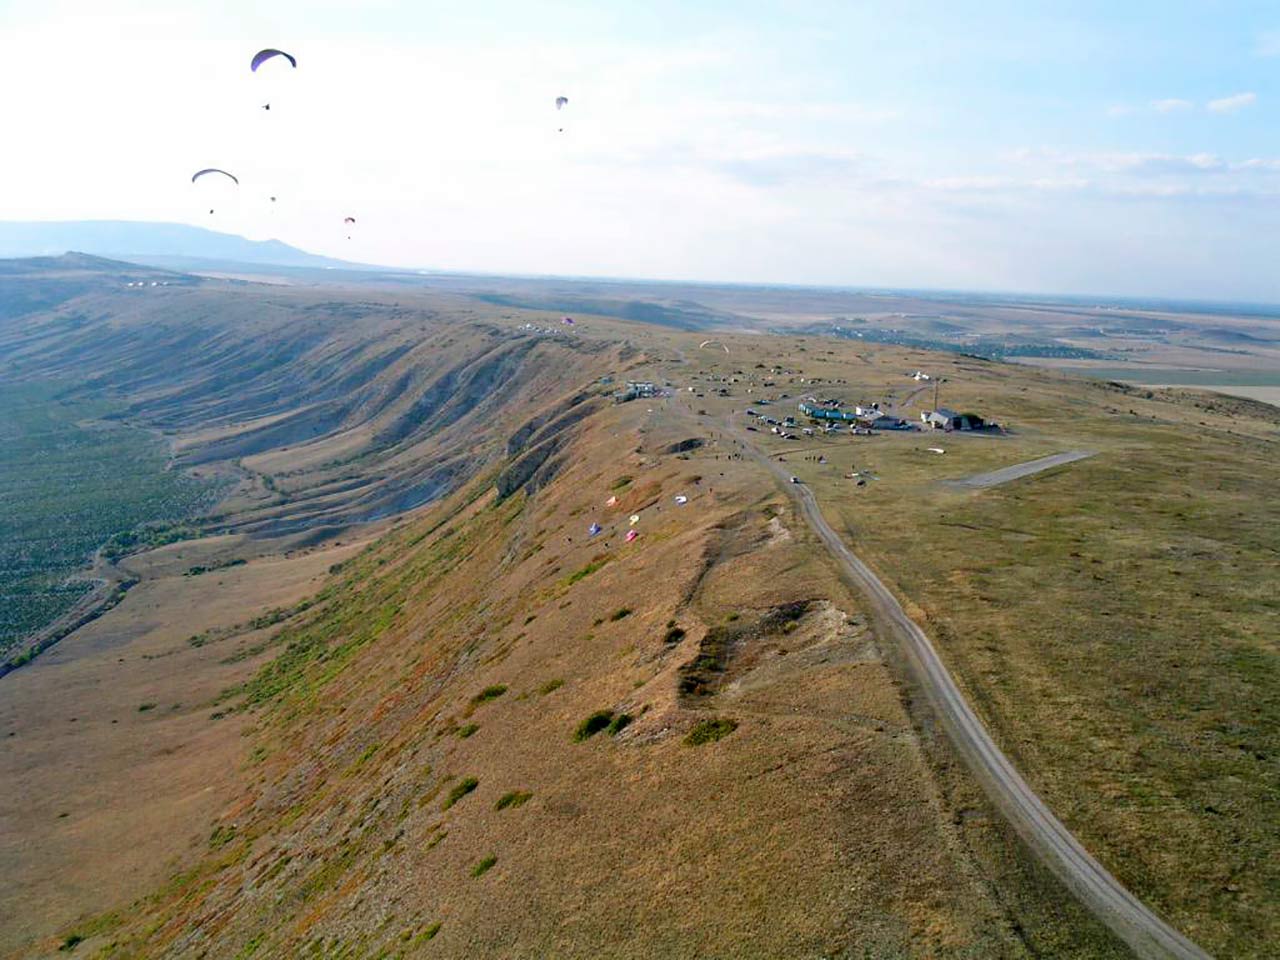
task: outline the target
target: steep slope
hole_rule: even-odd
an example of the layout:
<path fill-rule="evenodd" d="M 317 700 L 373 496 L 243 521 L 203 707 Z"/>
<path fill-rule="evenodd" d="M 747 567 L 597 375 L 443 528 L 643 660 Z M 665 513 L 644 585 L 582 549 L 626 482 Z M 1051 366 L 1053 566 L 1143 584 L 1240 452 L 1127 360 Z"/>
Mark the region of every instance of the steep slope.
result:
<path fill-rule="evenodd" d="M 179 465 L 239 476 L 242 489 L 215 521 L 221 529 L 262 535 L 333 529 L 395 515 L 447 492 L 476 467 L 477 436 L 489 433 L 493 418 L 504 405 L 531 407 L 560 395 L 561 383 L 589 382 L 608 360 L 609 344 L 571 338 L 548 339 L 480 323 L 458 327 L 438 300 L 420 299 L 407 304 L 375 295 L 287 290 L 174 276 L 175 286 L 150 285 L 157 272 L 80 256 L 14 263 L 8 269 L 41 292 L 21 316 L 0 317 L 0 352 L 7 377 L 63 381 L 67 398 L 108 397 L 118 402 L 118 418 L 164 432 L 173 442 Z"/>
<path fill-rule="evenodd" d="M 203 827 L 208 849 L 153 895 L 69 927 L 61 935 L 105 956 L 510 956 L 725 957 L 1106 955 L 1109 942 L 1010 863 L 998 884 L 961 829 L 952 777 L 936 778 L 928 755 L 941 746 L 914 728 L 873 630 L 774 487 L 710 436 L 690 454 L 676 421 L 655 422 L 643 403 L 592 408 L 565 404 L 512 429 L 509 458 L 338 569 L 303 619 L 277 636 L 262 670 L 224 695 L 212 713 L 248 719 L 242 791 Z"/>

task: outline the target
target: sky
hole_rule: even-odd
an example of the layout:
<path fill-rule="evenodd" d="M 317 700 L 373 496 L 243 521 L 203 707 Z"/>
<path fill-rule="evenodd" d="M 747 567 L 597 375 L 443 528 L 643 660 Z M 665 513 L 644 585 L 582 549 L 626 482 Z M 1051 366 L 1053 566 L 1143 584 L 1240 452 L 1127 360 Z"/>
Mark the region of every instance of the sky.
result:
<path fill-rule="evenodd" d="M 1 220 L 119 219 L 185 222 L 356 261 L 423 269 L 667 279 L 1179 297 L 1280 302 L 1280 4 L 1273 2 L 1069 2 L 652 0 L 405 2 L 395 0 L 184 3 L 131 0 L 0 0 Z M 297 70 L 278 60 L 251 74 L 252 53 L 269 45 L 295 54 Z M 188 178 L 209 165 L 238 174 L 240 189 Z"/>

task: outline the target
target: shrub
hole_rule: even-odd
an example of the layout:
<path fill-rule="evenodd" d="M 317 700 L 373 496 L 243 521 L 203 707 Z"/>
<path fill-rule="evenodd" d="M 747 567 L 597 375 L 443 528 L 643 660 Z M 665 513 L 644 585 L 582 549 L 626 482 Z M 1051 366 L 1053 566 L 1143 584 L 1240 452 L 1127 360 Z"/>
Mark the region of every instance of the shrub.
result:
<path fill-rule="evenodd" d="M 495 810 L 500 811 L 509 808 L 519 807 L 528 801 L 532 796 L 532 792 L 518 791 L 512 791 L 503 795 L 495 804 Z"/>
<path fill-rule="evenodd" d="M 615 490 L 621 489 L 632 482 L 633 477 L 629 475 L 622 475 L 613 482 L 610 489 Z"/>
<path fill-rule="evenodd" d="M 457 731 L 457 736 L 462 739 L 468 738 L 476 732 L 479 728 L 478 724 L 471 723 L 459 728 Z"/>
<path fill-rule="evenodd" d="M 574 742 L 583 742 L 602 730 L 607 729 L 614 718 L 614 712 L 610 710 L 601 710 L 592 714 L 581 722 L 576 729 L 573 738 Z"/>
<path fill-rule="evenodd" d="M 550 694 L 564 685 L 564 680 L 560 678 L 554 678 L 546 682 L 540 687 L 538 692 L 542 695 Z"/>
<path fill-rule="evenodd" d="M 138 708 L 138 712 L 146 712 L 154 709 L 158 704 L 152 702 L 140 704 Z"/>
<path fill-rule="evenodd" d="M 677 644 L 685 637 L 686 633 L 684 629 L 677 626 L 672 626 L 666 632 L 664 636 L 664 643 L 671 645 Z"/>
<path fill-rule="evenodd" d="M 633 611 L 629 608 L 623 607 L 614 612 L 609 619 L 614 622 L 619 621 L 630 615 Z"/>
<path fill-rule="evenodd" d="M 698 746 L 721 739 L 734 731 L 738 725 L 737 721 L 727 718 L 715 718 L 707 720 L 699 721 L 690 731 L 683 742 L 689 746 Z"/>
<path fill-rule="evenodd" d="M 490 854 L 476 864 L 471 871 L 471 876 L 474 878 L 480 877 L 495 865 L 497 861 L 496 855 Z"/>
<path fill-rule="evenodd" d="M 467 777 L 451 789 L 444 802 L 442 809 L 447 810 L 468 794 L 474 791 L 478 786 L 478 780 L 473 777 Z"/>
<path fill-rule="evenodd" d="M 566 585 L 572 585 L 597 571 L 607 564 L 611 560 L 610 556 L 606 554 L 596 559 L 586 565 L 568 576 L 566 580 Z"/>
<path fill-rule="evenodd" d="M 615 716 L 609 724 L 607 730 L 610 736 L 615 736 L 619 733 L 631 723 L 633 719 L 631 715 L 623 713 Z"/>
<path fill-rule="evenodd" d="M 442 927 L 442 922 L 438 921 L 431 924 L 415 937 L 412 941 L 414 945 L 428 941 L 434 938 Z"/>
<path fill-rule="evenodd" d="M 507 692 L 508 688 L 505 684 L 489 685 L 471 699 L 471 703 L 478 706 L 498 698 Z"/>

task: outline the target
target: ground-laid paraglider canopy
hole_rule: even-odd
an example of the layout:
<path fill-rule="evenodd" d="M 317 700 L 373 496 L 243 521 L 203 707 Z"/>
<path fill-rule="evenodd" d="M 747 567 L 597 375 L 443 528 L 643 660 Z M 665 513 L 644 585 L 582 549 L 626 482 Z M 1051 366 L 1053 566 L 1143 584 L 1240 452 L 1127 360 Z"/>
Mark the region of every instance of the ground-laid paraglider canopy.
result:
<path fill-rule="evenodd" d="M 288 60 L 292 67 L 297 68 L 297 63 L 296 58 L 290 54 L 280 50 L 272 48 L 267 48 L 260 51 L 253 56 L 251 63 L 251 70 L 255 72 L 265 62 L 275 57 L 282 57 Z"/>

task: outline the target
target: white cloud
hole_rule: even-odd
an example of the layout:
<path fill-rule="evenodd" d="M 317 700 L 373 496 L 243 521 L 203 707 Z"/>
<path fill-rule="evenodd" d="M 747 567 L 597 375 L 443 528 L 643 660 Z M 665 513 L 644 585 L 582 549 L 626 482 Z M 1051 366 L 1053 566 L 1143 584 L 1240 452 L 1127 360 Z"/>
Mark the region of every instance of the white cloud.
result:
<path fill-rule="evenodd" d="M 1257 98 L 1256 94 L 1252 92 L 1244 92 L 1234 95 L 1209 101 L 1206 108 L 1211 112 L 1219 114 L 1231 114 L 1250 106 L 1256 102 Z"/>
<path fill-rule="evenodd" d="M 1194 106 L 1192 102 L 1184 99 L 1176 98 L 1169 98 L 1153 101 L 1151 105 L 1153 109 L 1160 113 L 1167 113 L 1182 112 L 1191 110 Z"/>

